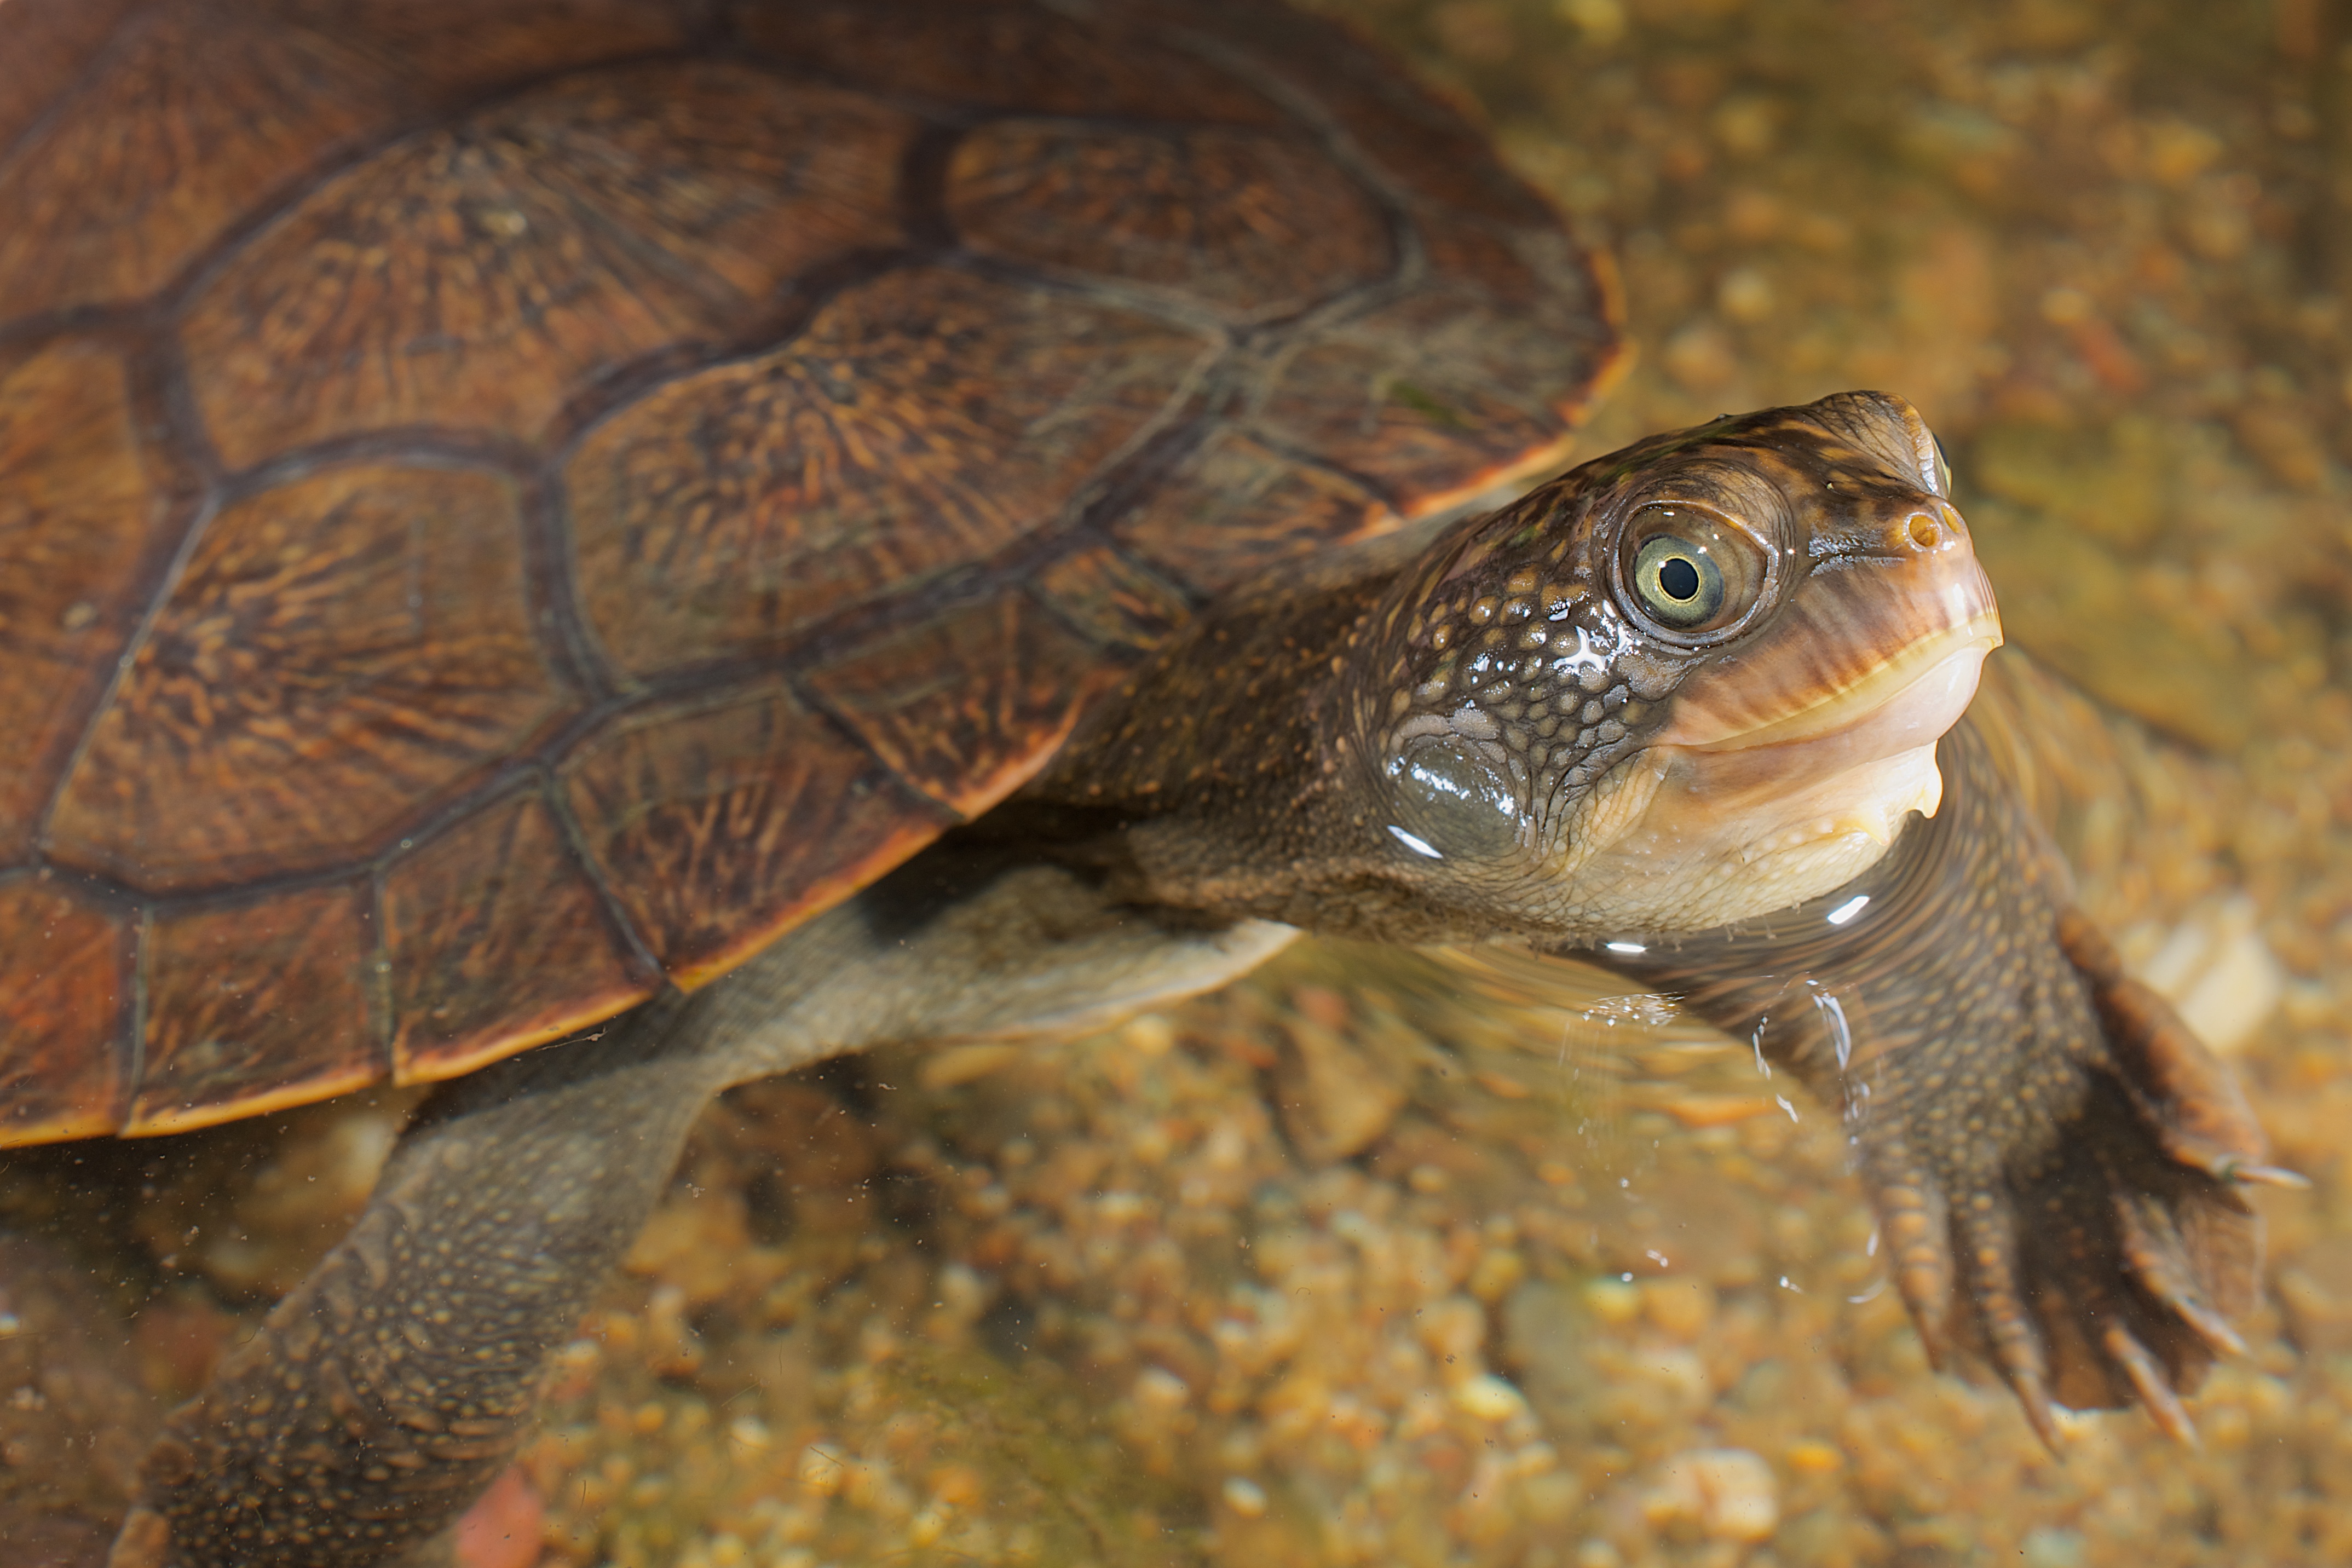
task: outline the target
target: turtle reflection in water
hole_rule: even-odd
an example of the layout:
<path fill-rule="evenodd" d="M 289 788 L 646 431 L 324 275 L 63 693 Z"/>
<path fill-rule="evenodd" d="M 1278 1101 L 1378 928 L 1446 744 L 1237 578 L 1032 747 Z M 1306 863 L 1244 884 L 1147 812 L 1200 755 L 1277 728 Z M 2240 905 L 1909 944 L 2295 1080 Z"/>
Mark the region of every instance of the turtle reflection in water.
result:
<path fill-rule="evenodd" d="M 154 1444 L 118 1565 L 421 1562 L 526 1430 L 541 1367 L 651 1207 L 698 1110 L 725 1086 L 875 1043 L 1067 1027 L 1224 981 L 1305 929 L 1406 942 L 1489 939 L 1610 954 L 1847 1105 L 1903 1290 L 1933 1353 L 1986 1353 L 2046 1433 L 2050 1405 L 2143 1402 L 2168 1426 L 2252 1288 L 2255 1232 L 2236 1184 L 2273 1173 L 2234 1088 L 2071 910 L 2051 850 L 1960 718 L 1998 624 L 1929 432 L 1899 399 L 1858 392 L 1650 439 L 1448 526 L 1448 510 L 1549 467 L 1621 353 L 1607 279 L 1470 129 L 1346 34 L 1265 4 L 1105 5 L 1071 15 L 1007 0 L 595 0 L 590 3 L 12 0 L 0 13 L 0 690 L 14 742 L 0 796 L 0 1138 L 168 1133 L 390 1079 L 450 1081 L 416 1115 L 358 1226 Z"/>

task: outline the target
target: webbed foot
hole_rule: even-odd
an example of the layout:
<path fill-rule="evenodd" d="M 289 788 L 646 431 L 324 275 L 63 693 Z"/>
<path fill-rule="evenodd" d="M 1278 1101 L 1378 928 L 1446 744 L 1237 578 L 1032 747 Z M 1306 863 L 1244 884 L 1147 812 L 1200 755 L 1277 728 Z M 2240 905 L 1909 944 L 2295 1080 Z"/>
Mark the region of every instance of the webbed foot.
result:
<path fill-rule="evenodd" d="M 2244 1189 L 2302 1180 L 2270 1163 L 2266 1141 L 2228 1068 L 2205 1049 L 2162 996 L 2127 975 L 2108 942 L 2076 909 L 2056 847 L 1966 721 L 1937 748 L 1946 796 L 1936 817 L 1913 823 L 1881 863 L 1847 886 L 1768 919 L 1655 944 L 1620 968 L 1684 997 L 1685 1007 L 1742 1037 L 1846 1115 L 1896 1283 L 1936 1365 L 1980 1355 L 2011 1386 L 2045 1442 L 2056 1436 L 2053 1410 L 2143 1405 L 2168 1433 L 2194 1440 L 2183 1400 L 2217 1356 L 2244 1348 L 2230 1321 L 2251 1309 L 2257 1290 L 2262 1230 Z"/>
<path fill-rule="evenodd" d="M 2043 1099 L 2049 1136 L 1998 1160 L 1920 1154 L 1906 1139 L 1864 1137 L 1891 1268 L 1936 1364 L 1947 1364 L 1955 1347 L 1982 1354 L 2014 1391 L 2036 1432 L 2055 1446 L 2053 1402 L 2076 1409 L 2142 1403 L 2163 1430 L 2187 1443 L 2196 1436 L 2182 1400 L 2218 1355 L 2245 1349 L 2230 1321 L 2252 1306 L 2261 1249 L 2260 1224 L 2242 1194 L 2247 1184 L 2302 1184 L 2302 1178 L 2268 1163 L 2267 1143 L 2231 1072 L 2194 1037 L 2161 995 L 2126 975 L 2104 936 L 2071 909 L 2057 918 L 2057 945 L 2088 987 L 2101 1040 L 2062 1057 L 2044 1057 L 2013 1092 L 2021 1100 Z"/>

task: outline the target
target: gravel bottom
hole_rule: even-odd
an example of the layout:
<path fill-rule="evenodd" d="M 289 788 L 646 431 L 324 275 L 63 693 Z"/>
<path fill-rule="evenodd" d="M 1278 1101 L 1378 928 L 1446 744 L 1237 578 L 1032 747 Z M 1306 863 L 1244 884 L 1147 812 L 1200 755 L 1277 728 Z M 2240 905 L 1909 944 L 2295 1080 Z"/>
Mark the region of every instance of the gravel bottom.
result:
<path fill-rule="evenodd" d="M 1880 384 L 1917 401 L 1945 439 L 2013 640 L 2188 751 L 2124 736 L 2063 781 L 2085 899 L 2135 963 L 2236 1060 L 2306 1194 L 2268 1195 L 2273 1285 L 2243 1360 L 2219 1368 L 2193 1404 L 2202 1447 L 2170 1445 L 2137 1412 L 2068 1420 L 2063 1461 L 2041 1448 L 2002 1390 L 1931 1372 L 1880 1268 L 1834 1122 L 1719 1039 L 1673 1028 L 1606 979 L 1314 946 L 1223 994 L 1077 1043 L 874 1058 L 738 1095 L 706 1124 L 678 1189 L 589 1332 L 529 1465 L 554 1563 L 804 1567 L 871 1563 L 1622 1565 L 2327 1563 L 2352 1561 L 2352 1079 L 2344 1068 L 2352 990 L 2352 705 L 2346 679 L 2352 539 L 2345 513 L 2352 239 L 2327 184 L 2350 121 L 2326 9 L 2025 0 L 1989 6 L 1858 7 L 1828 0 L 1334 0 L 1484 110 L 1519 167 L 1622 258 L 1642 363 L 1601 413 L 1587 451 L 1733 409 Z M 2089 735 L 2079 715 L 2040 713 L 2042 731 Z"/>
<path fill-rule="evenodd" d="M 2352 228 L 2333 194 L 2352 121 L 2333 8 L 2060 0 L 1896 7 L 1821 0 L 1333 0 L 1486 112 L 1518 166 L 1622 258 L 1641 365 L 1601 415 L 1588 451 L 1717 413 L 1874 384 L 1909 395 L 1943 436 L 2012 639 L 2153 729 L 2074 748 L 2059 792 L 2089 908 L 2240 1071 L 2306 1194 L 2263 1194 L 2273 1254 L 2249 1357 L 2221 1366 L 2191 1404 L 2202 1447 L 2170 1445 L 2137 1413 L 2070 1417 L 2053 1459 L 1997 1387 L 1931 1372 L 1882 1271 L 1834 1121 L 1733 1048 L 1599 975 L 1486 954 L 1443 957 L 1307 944 L 1230 991 L 1079 1041 L 876 1056 L 740 1090 L 713 1110 L 628 1268 L 562 1356 L 543 1433 L 472 1522 L 468 1568 L 848 1568 L 849 1564 L 1619 1565 L 2333 1563 L 2352 1561 L 2352 1100 L 2345 1042 L 2352 1017 L 2352 530 L 2346 518 Z M 408 1101 L 387 1095 L 119 1154 L 26 1154 L 0 1163 L 0 1205 L 21 1225 L 128 1236 L 100 1294 L 131 1317 L 137 1390 L 92 1369 L 121 1350 L 53 1326 L 99 1310 L 35 1291 L 1 1305 L 0 1457 L 30 1476 L 47 1418 L 174 1399 L 354 1212 Z M 58 1175 L 82 1159 L 133 1169 L 109 1213 L 84 1212 Z M 128 1474 L 119 1441 L 72 1471 L 100 1509 Z M 2092 738 L 2079 713 L 2037 711 L 2028 727 Z"/>

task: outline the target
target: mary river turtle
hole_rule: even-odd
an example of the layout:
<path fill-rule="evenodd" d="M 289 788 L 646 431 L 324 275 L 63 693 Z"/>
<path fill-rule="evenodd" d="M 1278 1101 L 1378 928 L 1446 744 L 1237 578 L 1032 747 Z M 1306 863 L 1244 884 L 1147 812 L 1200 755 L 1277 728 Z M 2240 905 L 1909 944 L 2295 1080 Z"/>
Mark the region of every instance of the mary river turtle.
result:
<path fill-rule="evenodd" d="M 1848 1113 L 1905 1295 L 1932 1352 L 1983 1352 L 2046 1432 L 2051 1404 L 2146 1403 L 2168 1425 L 2251 1288 L 2254 1231 L 2234 1184 L 2273 1173 L 2231 1083 L 2072 910 L 2051 849 L 1960 718 L 1998 624 L 1929 433 L 1899 399 L 1859 392 L 1659 437 L 1463 517 L 1557 463 L 1621 351 L 1609 276 L 1462 120 L 1344 31 L 1255 0 L 8 0 L 0 19 L 0 1141 L 166 1133 L 389 1079 L 446 1080 L 408 1129 L 363 1219 L 154 1445 L 115 1563 L 334 1567 L 426 1559 L 527 1428 L 542 1365 L 651 1207 L 697 1111 L 721 1087 L 867 1044 L 1066 1027 L 1223 981 L 1305 929 L 1410 942 L 1501 939 L 1602 956 L 1743 1037 Z"/>

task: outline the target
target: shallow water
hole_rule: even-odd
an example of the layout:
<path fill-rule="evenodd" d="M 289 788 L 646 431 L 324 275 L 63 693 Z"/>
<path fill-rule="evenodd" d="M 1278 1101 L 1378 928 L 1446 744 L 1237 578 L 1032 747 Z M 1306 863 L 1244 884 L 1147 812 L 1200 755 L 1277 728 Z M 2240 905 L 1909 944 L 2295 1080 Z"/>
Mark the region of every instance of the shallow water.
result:
<path fill-rule="evenodd" d="M 2250 1344 L 2192 1403 L 2202 1450 L 2171 1445 L 2137 1412 L 2074 1418 L 2053 1461 L 2000 1390 L 1932 1373 L 1883 1276 L 1834 1119 L 1746 1055 L 1601 978 L 1315 945 L 1232 991 L 1082 1042 L 875 1058 L 740 1092 L 706 1119 L 669 1201 L 564 1363 L 546 1427 L 470 1546 L 476 1565 L 1258 1564 L 2178 1564 L 2352 1562 L 2352 1083 L 2344 1047 L 2352 1011 L 2352 717 L 2347 459 L 2352 156 L 2351 26 L 2331 6 L 1773 0 L 1361 0 L 1337 4 L 1480 105 L 1518 167 L 1621 258 L 1639 365 L 1597 418 L 1586 452 L 1715 414 L 1866 384 L 1909 396 L 1944 439 L 2011 639 L 2153 729 L 2112 760 L 2137 793 L 2081 802 L 2067 821 L 2090 909 L 2240 1068 L 2305 1194 L 2266 1196 L 2273 1257 Z M 173 1395 L 352 1212 L 403 1106 L 389 1099 L 107 1159 L 154 1162 L 130 1229 L 179 1281 L 139 1311 L 131 1342 L 149 1398 Z M 75 1306 L 20 1302 L 0 1356 L 58 1343 Z M 54 1202 L 53 1163 L 0 1175 L 13 1211 Z M 143 1396 L 91 1379 L 44 1394 L 103 1408 Z M 125 1456 L 75 1475 L 101 1497 Z"/>

